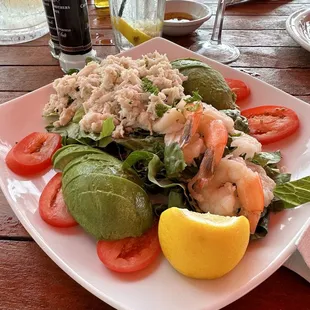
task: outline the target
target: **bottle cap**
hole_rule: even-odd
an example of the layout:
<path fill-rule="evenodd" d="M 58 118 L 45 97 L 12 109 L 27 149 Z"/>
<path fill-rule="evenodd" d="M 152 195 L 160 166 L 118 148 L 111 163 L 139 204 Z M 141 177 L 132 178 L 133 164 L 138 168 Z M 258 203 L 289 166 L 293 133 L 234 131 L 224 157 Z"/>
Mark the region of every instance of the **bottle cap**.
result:
<path fill-rule="evenodd" d="M 86 58 L 90 57 L 95 58 L 96 56 L 96 52 L 93 48 L 91 51 L 84 54 L 74 55 L 64 54 L 66 53 L 61 52 L 60 55 L 59 60 L 60 66 L 63 72 L 67 73 L 70 69 L 77 69 L 79 70 L 85 67 L 85 62 Z"/>

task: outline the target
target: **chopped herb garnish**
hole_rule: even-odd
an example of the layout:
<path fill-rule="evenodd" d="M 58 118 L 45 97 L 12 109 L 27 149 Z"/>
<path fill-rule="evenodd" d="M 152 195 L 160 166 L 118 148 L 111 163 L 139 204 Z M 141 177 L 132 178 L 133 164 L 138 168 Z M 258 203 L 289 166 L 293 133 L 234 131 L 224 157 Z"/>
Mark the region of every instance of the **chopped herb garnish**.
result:
<path fill-rule="evenodd" d="M 80 71 L 77 69 L 69 69 L 66 73 L 67 75 L 71 75 L 75 73 L 78 73 Z"/>
<path fill-rule="evenodd" d="M 158 87 L 154 85 L 152 81 L 145 77 L 143 78 L 142 79 L 142 87 L 145 92 L 147 92 L 151 93 L 155 95 L 158 95 L 159 91 L 159 88 Z"/>
<path fill-rule="evenodd" d="M 158 117 L 162 117 L 170 108 L 170 106 L 160 103 L 158 103 L 157 105 L 156 103 L 155 110 L 156 114 Z"/>
<path fill-rule="evenodd" d="M 188 103 L 192 103 L 196 101 L 201 101 L 202 99 L 202 98 L 199 93 L 198 91 L 193 91 L 192 94 L 192 96 L 186 99 L 183 100 Z"/>
<path fill-rule="evenodd" d="M 200 105 L 199 103 L 195 104 L 191 103 L 190 104 L 186 104 L 185 107 L 186 110 L 190 112 L 195 112 L 199 110 L 200 106 Z"/>
<path fill-rule="evenodd" d="M 95 57 L 86 57 L 85 62 L 86 65 L 91 62 L 95 62 L 100 63 L 100 59 L 99 59 Z"/>

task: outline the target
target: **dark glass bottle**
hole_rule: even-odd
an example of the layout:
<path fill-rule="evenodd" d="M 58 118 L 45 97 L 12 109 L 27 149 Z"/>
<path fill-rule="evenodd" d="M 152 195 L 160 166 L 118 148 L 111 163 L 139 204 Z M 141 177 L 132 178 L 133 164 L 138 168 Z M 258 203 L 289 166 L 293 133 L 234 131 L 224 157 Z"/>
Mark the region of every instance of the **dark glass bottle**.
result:
<path fill-rule="evenodd" d="M 55 19 L 55 18 L 52 5 L 52 0 L 43 0 L 43 4 L 45 11 L 49 28 L 50 35 L 51 39 L 50 38 L 49 43 L 50 51 L 53 57 L 58 59 L 60 54 L 60 49 L 58 35 Z"/>
<path fill-rule="evenodd" d="M 88 57 L 96 57 L 96 52 L 92 48 L 91 38 L 90 34 L 87 3 L 87 0 L 52 0 L 54 13 L 56 21 L 61 52 L 59 57 L 60 65 L 63 71 L 66 72 L 71 69 L 82 69 L 85 65 L 85 59 Z"/>

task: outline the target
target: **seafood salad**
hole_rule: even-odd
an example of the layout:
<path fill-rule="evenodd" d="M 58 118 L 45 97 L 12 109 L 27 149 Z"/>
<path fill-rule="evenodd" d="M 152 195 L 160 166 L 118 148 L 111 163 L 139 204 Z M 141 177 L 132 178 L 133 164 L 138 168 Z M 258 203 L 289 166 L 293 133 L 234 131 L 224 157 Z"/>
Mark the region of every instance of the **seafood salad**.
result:
<path fill-rule="evenodd" d="M 262 146 L 283 139 L 299 130 L 299 119 L 295 112 L 285 107 L 277 106 L 263 106 L 240 111 L 239 107 L 250 95 L 250 89 L 240 80 L 226 79 L 218 72 L 207 65 L 195 59 L 180 59 L 170 62 L 166 56 L 155 52 L 135 60 L 129 57 L 109 56 L 100 62 L 92 60 L 82 70 L 55 80 L 53 86 L 55 93 L 51 95 L 43 110 L 43 117 L 47 120 L 46 133 L 34 133 L 18 143 L 8 154 L 6 161 L 10 169 L 21 175 L 30 175 L 48 167 L 51 163 L 57 172 L 42 192 L 39 204 L 39 211 L 43 220 L 52 226 L 65 227 L 79 225 L 97 240 L 97 255 L 107 268 L 117 272 L 133 272 L 145 268 L 153 262 L 161 251 L 176 270 L 189 277 L 211 279 L 222 276 L 234 268 L 244 255 L 250 239 L 261 239 L 268 233 L 268 221 L 271 213 L 294 207 L 309 201 L 310 197 L 299 194 L 308 184 L 308 178 L 290 182 L 290 175 L 281 166 L 281 151 L 264 152 Z M 43 158 L 30 168 L 16 158 L 19 153 L 34 145 L 28 141 L 36 141 Z M 287 199 L 288 192 L 293 192 L 297 199 Z"/>

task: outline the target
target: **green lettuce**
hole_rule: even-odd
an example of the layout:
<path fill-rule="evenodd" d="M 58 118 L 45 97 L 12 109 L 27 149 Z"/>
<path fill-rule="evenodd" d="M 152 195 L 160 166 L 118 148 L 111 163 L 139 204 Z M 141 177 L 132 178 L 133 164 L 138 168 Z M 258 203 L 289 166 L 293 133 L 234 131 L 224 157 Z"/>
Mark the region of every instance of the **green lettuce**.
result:
<path fill-rule="evenodd" d="M 269 208 L 265 208 L 261 215 L 260 219 L 257 226 L 254 234 L 251 234 L 251 240 L 254 240 L 264 238 L 268 233 L 269 216 L 270 212 Z"/>
<path fill-rule="evenodd" d="M 155 204 L 152 206 L 153 208 L 154 213 L 159 217 L 161 214 L 163 212 L 169 208 L 173 207 L 182 208 L 187 208 L 187 205 L 185 200 L 184 199 L 184 195 L 180 189 L 171 189 L 168 196 L 168 203 L 164 204 L 164 203 L 159 204 Z"/>
<path fill-rule="evenodd" d="M 242 131 L 246 133 L 249 133 L 250 129 L 249 131 L 248 121 L 247 118 L 241 115 L 239 110 L 237 109 L 227 109 L 225 110 L 221 110 L 221 112 L 224 112 L 227 116 L 231 117 L 234 121 L 234 128 L 237 130 Z"/>
<path fill-rule="evenodd" d="M 164 156 L 164 163 L 168 177 L 178 177 L 179 175 L 185 168 L 187 166 L 184 160 L 184 157 L 183 152 L 180 147 L 179 143 L 175 142 L 165 147 Z"/>
<path fill-rule="evenodd" d="M 85 114 L 84 108 L 82 107 L 80 108 L 76 111 L 74 116 L 72 120 L 73 123 L 79 123 L 81 119 L 82 119 Z"/>
<path fill-rule="evenodd" d="M 142 137 L 128 136 L 130 137 L 125 137 L 121 139 L 114 139 L 114 141 L 118 144 L 131 151 L 142 150 L 156 154 L 158 157 L 162 159 L 164 155 L 164 151 L 165 147 L 164 140 L 163 136 L 140 136 Z"/>
<path fill-rule="evenodd" d="M 198 207 L 196 202 L 191 198 L 187 191 L 186 185 L 182 183 L 175 182 L 166 177 L 165 166 L 164 164 L 156 154 L 144 151 L 135 151 L 130 153 L 128 157 L 124 160 L 123 164 L 123 168 L 125 169 L 133 167 L 137 164 L 142 161 L 147 168 L 145 171 L 147 171 L 147 177 L 150 182 L 160 188 L 168 190 L 168 194 L 172 188 L 179 188 L 182 192 L 185 198 L 187 207 L 188 209 L 197 211 L 201 212 Z"/>
<path fill-rule="evenodd" d="M 264 152 L 256 153 L 252 159 L 251 160 L 253 163 L 261 166 L 265 169 L 266 173 L 270 178 L 274 180 L 276 184 L 282 184 L 290 181 L 291 176 L 292 175 L 288 173 L 284 173 L 280 172 L 280 170 L 277 166 L 277 164 L 281 161 L 282 157 L 281 153 L 280 151 L 277 151 L 273 152 Z"/>
<path fill-rule="evenodd" d="M 287 182 L 282 184 L 278 184 L 274 190 L 274 194 L 276 198 L 282 202 L 283 209 L 288 209 L 296 207 L 306 203 L 310 201 L 310 176 L 308 176 L 298 180 Z M 281 203 L 278 201 L 277 209 L 280 210 Z"/>
<path fill-rule="evenodd" d="M 49 132 L 59 133 L 62 137 L 62 145 L 75 144 L 80 144 L 87 145 L 95 147 L 106 147 L 112 140 L 111 135 L 115 127 L 112 118 L 108 118 L 103 121 L 102 128 L 100 134 L 92 133 L 88 133 L 80 129 L 79 124 L 75 122 L 71 122 L 65 126 L 57 127 L 50 125 L 46 126 L 46 130 Z"/>

